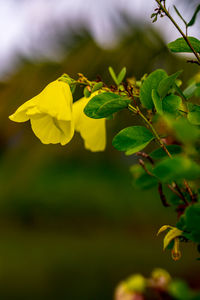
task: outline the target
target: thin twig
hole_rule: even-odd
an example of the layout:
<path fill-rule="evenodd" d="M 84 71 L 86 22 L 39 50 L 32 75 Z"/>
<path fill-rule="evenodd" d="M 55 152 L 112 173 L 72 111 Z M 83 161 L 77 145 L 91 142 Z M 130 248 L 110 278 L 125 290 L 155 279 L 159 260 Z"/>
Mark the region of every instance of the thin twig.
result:
<path fill-rule="evenodd" d="M 194 194 L 193 193 L 189 185 L 185 179 L 184 182 L 184 183 L 187 191 L 190 196 L 192 203 L 197 202 L 196 195 Z"/>
<path fill-rule="evenodd" d="M 176 22 L 172 17 L 169 12 L 166 8 L 166 6 L 163 6 L 160 0 L 155 0 L 158 4 L 159 6 L 166 15 L 171 21 L 180 33 L 192 51 L 193 53 L 196 57 L 199 63 L 200 66 L 200 57 L 199 55 L 195 50 L 188 38 L 181 29 Z"/>
<path fill-rule="evenodd" d="M 200 65 L 200 63 L 196 60 L 187 60 L 187 63 L 190 63 Z"/>
<path fill-rule="evenodd" d="M 163 192 L 162 184 L 160 183 L 158 183 L 158 190 L 160 197 L 160 198 L 162 202 L 163 206 L 168 207 L 170 206 L 168 202 L 167 201 L 166 197 Z"/>
<path fill-rule="evenodd" d="M 173 185 L 168 184 L 168 188 L 181 199 L 182 199 L 187 206 L 188 206 L 188 203 L 185 198 L 182 194 L 183 193 L 181 193 L 172 186 Z"/>
<path fill-rule="evenodd" d="M 183 194 L 180 188 L 177 184 L 178 183 L 172 183 L 174 184 L 174 188 L 178 191 L 182 198 L 181 199 L 185 202 L 183 203 L 188 204 L 187 200 Z"/>
<path fill-rule="evenodd" d="M 154 176 L 148 169 L 147 169 L 143 160 L 141 159 L 137 160 L 139 161 L 139 163 L 148 175 L 155 177 Z"/>
<path fill-rule="evenodd" d="M 154 161 L 153 160 L 147 153 L 143 152 L 137 152 L 136 155 L 140 156 L 147 159 L 148 161 L 149 159 L 149 162 L 153 165 L 154 165 Z"/>

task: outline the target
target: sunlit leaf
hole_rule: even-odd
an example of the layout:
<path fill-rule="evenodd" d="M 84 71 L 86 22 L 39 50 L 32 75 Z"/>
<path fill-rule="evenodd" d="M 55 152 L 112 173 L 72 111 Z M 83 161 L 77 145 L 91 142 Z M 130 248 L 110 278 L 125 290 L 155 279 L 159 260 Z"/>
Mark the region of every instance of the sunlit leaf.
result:
<path fill-rule="evenodd" d="M 126 68 L 125 67 L 123 68 L 122 69 L 119 74 L 117 78 L 118 85 L 122 83 L 120 82 L 122 82 L 126 75 Z"/>
<path fill-rule="evenodd" d="M 168 44 L 168 48 L 173 52 L 193 52 L 184 39 L 185 38 L 179 38 L 174 41 Z M 188 37 L 188 39 L 196 52 L 200 52 L 200 40 L 197 39 L 193 37 Z"/>
<path fill-rule="evenodd" d="M 112 67 L 110 66 L 108 69 L 111 76 L 113 80 L 116 84 L 117 86 L 118 84 L 118 80 L 116 75 Z"/>

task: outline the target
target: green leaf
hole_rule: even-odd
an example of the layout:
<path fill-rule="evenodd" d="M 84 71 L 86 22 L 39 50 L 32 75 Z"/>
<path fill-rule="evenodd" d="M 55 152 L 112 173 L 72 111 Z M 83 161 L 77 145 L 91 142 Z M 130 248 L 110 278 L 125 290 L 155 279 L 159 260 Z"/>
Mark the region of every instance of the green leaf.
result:
<path fill-rule="evenodd" d="M 176 208 L 183 203 L 183 200 L 177 195 L 173 193 L 170 193 L 170 196 L 168 196 L 168 200 L 169 204 L 176 207 Z"/>
<path fill-rule="evenodd" d="M 198 97 L 199 99 L 200 95 L 200 85 L 196 87 L 198 88 L 195 90 L 195 97 Z"/>
<path fill-rule="evenodd" d="M 92 93 L 102 88 L 103 87 L 103 83 L 102 82 L 98 82 L 93 86 L 92 91 Z"/>
<path fill-rule="evenodd" d="M 179 38 L 174 41 L 168 44 L 168 48 L 173 52 L 193 52 L 188 45 L 184 39 L 185 38 Z M 196 52 L 200 52 L 200 40 L 197 39 L 193 37 L 188 37 L 188 39 Z"/>
<path fill-rule="evenodd" d="M 177 84 L 177 82 L 174 86 L 174 90 L 185 100 L 187 100 L 184 94 L 180 88 Z"/>
<path fill-rule="evenodd" d="M 186 179 L 190 180 L 199 178 L 200 176 L 200 166 L 193 161 L 188 158 L 180 156 L 176 156 L 178 157 L 170 158 L 166 158 L 157 164 L 153 171 L 153 174 L 163 182 L 168 183 L 173 182 L 171 181 L 182 179 Z"/>
<path fill-rule="evenodd" d="M 187 27 L 193 26 L 196 20 L 197 15 L 200 10 L 200 4 L 199 4 L 196 9 L 190 21 L 187 25 Z"/>
<path fill-rule="evenodd" d="M 125 78 L 126 74 L 126 67 L 122 68 L 122 69 L 119 74 L 117 78 L 118 85 L 120 85 L 124 78 Z"/>
<path fill-rule="evenodd" d="M 152 98 L 152 90 L 157 88 L 159 84 L 162 79 L 167 77 L 167 75 L 165 71 L 161 69 L 157 69 L 148 76 L 144 81 L 141 87 L 140 92 L 140 100 L 143 106 L 148 109 L 152 109 L 154 106 L 154 104 Z"/>
<path fill-rule="evenodd" d="M 199 139 L 200 132 L 198 128 L 190 123 L 186 118 L 180 118 L 176 120 L 174 120 L 171 118 L 169 118 L 169 123 L 170 127 L 172 127 L 175 133 L 176 138 L 181 142 L 185 144 L 186 144 L 194 142 L 198 139 Z"/>
<path fill-rule="evenodd" d="M 199 105 L 191 104 L 193 103 L 188 103 L 188 106 L 189 112 L 187 116 L 188 119 L 191 124 L 196 125 L 200 125 L 200 107 Z"/>
<path fill-rule="evenodd" d="M 175 5 L 173 5 L 174 8 L 178 16 L 179 16 L 186 26 L 187 26 L 187 23 L 179 11 Z"/>
<path fill-rule="evenodd" d="M 116 84 L 118 86 L 120 85 L 124 78 L 126 74 L 126 67 L 122 68 L 122 69 L 118 75 L 117 77 L 112 67 L 109 67 L 109 71 L 111 76 L 113 80 Z"/>
<path fill-rule="evenodd" d="M 133 176 L 133 184 L 134 188 L 144 190 L 150 189 L 158 185 L 158 180 L 157 178 L 146 173 L 144 169 L 138 164 L 133 164 L 135 165 L 131 166 L 130 171 Z M 145 167 L 147 168 L 149 172 L 152 172 L 152 165 L 148 164 L 150 163 L 145 163 Z"/>
<path fill-rule="evenodd" d="M 184 213 L 184 215 L 182 215 L 177 224 L 177 227 L 184 232 L 184 236 L 186 236 L 186 237 L 194 242 L 200 243 L 200 203 L 198 203 L 188 206 Z"/>
<path fill-rule="evenodd" d="M 115 148 L 120 151 L 125 151 L 126 155 L 130 155 L 139 151 L 146 147 L 154 138 L 153 134 L 146 128 L 142 126 L 131 126 L 133 127 L 128 127 L 120 131 L 114 138 L 112 143 Z"/>
<path fill-rule="evenodd" d="M 162 149 L 164 148 L 159 148 L 155 150 L 151 153 L 150 152 L 150 157 L 153 159 L 161 159 L 167 156 L 166 152 Z M 167 148 L 167 149 L 170 153 L 172 155 L 180 154 L 182 151 L 182 150 L 181 146 L 177 145 L 170 145 L 165 147 Z"/>
<path fill-rule="evenodd" d="M 182 99 L 180 97 L 173 94 L 169 94 L 171 95 L 166 96 L 162 101 L 163 112 L 171 114 L 173 114 L 179 111 L 177 110 L 179 109 L 182 102 Z"/>
<path fill-rule="evenodd" d="M 113 80 L 116 84 L 117 86 L 118 84 L 118 80 L 116 75 L 112 67 L 110 66 L 108 69 L 111 76 Z"/>
<path fill-rule="evenodd" d="M 83 94 L 84 92 L 84 97 L 89 98 L 91 96 L 91 92 L 89 91 L 87 85 L 84 89 Z"/>
<path fill-rule="evenodd" d="M 128 105 L 130 102 L 130 100 L 124 97 L 117 95 L 113 93 L 101 93 L 101 94 L 94 96 L 88 103 L 85 107 L 84 112 L 88 117 L 96 119 L 103 118 L 107 117 L 116 112 L 123 109 L 128 107 Z"/>
<path fill-rule="evenodd" d="M 162 101 L 160 97 L 155 89 L 153 89 L 152 92 L 152 98 L 155 108 L 158 114 L 159 113 L 161 115 L 163 114 L 162 105 Z"/>
<path fill-rule="evenodd" d="M 177 78 L 182 72 L 183 71 L 179 71 L 167 77 L 162 79 L 159 84 L 158 87 L 157 91 L 161 98 L 164 98 L 172 87 L 173 87 L 175 83 Z"/>
<path fill-rule="evenodd" d="M 183 93 L 186 98 L 187 99 L 191 98 L 195 93 L 198 88 L 200 87 L 200 83 L 193 83 L 187 87 L 183 92 Z"/>
<path fill-rule="evenodd" d="M 151 176 L 144 172 L 141 176 L 134 180 L 133 185 L 136 188 L 138 188 L 142 190 L 147 190 L 152 188 L 158 185 L 158 179 L 155 177 Z"/>
<path fill-rule="evenodd" d="M 169 294 L 174 298 L 172 299 L 183 300 L 191 300 L 192 298 L 193 293 L 190 290 L 188 286 L 184 281 L 180 280 L 173 280 L 169 285 L 168 290 Z"/>

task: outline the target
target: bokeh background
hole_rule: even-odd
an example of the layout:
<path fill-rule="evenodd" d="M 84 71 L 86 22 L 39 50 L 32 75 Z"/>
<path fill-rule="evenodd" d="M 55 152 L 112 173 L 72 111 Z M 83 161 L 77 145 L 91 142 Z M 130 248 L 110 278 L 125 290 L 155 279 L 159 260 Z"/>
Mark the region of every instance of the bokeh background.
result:
<path fill-rule="evenodd" d="M 150 16 L 156 6 L 153 0 L 112 0 L 108 1 L 88 0 L 69 0 L 61 1 L 39 0 L 1 1 L 0 3 L 1 44 L 0 53 L 0 201 L 0 299 L 41 300 L 65 299 L 82 300 L 109 300 L 113 298 L 113 292 L 118 282 L 133 273 L 143 273 L 147 277 L 155 266 L 165 268 L 175 277 L 180 277 L 188 281 L 191 286 L 196 288 L 200 287 L 200 280 L 198 275 L 199 265 L 194 258 L 198 255 L 193 245 L 186 245 L 183 250 L 183 258 L 177 262 L 172 261 L 169 252 L 162 253 L 162 239 L 155 236 L 158 229 L 162 224 L 176 224 L 176 214 L 169 208 L 163 208 L 155 190 L 141 192 L 132 187 L 129 167 L 138 160 L 135 156 L 127 157 L 113 149 L 111 143 L 113 136 L 126 125 L 135 123 L 135 119 L 126 112 L 119 113 L 113 121 L 107 121 L 107 131 L 108 139 L 106 151 L 102 153 L 91 153 L 85 150 L 78 134 L 73 138 L 71 143 L 64 147 L 57 145 L 42 145 L 32 132 L 29 123 L 19 124 L 9 121 L 8 117 L 18 106 L 38 93 L 50 82 L 56 79 L 64 72 L 76 77 L 78 72 L 84 73 L 91 80 L 99 76 L 111 85 L 108 70 L 110 64 L 117 72 L 126 65 L 128 77 L 134 76 L 138 79 L 157 68 L 163 68 L 170 74 L 184 68 L 181 78 L 184 82 L 198 71 L 197 66 L 187 64 L 185 58 L 169 53 L 165 44 L 179 36 L 165 18 L 152 25 Z M 197 1 L 169 1 L 169 5 L 176 4 L 189 20 Z M 191 31 L 198 39 L 199 35 L 198 25 Z"/>

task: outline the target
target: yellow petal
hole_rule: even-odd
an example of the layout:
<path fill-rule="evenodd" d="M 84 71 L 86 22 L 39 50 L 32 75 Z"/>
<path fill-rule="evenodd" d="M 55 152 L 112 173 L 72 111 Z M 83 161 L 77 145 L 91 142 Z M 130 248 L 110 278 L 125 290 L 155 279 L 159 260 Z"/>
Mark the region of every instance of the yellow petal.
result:
<path fill-rule="evenodd" d="M 15 113 L 9 117 L 12 121 L 19 122 L 24 122 L 29 120 L 30 116 L 40 113 L 44 113 L 49 115 L 59 120 L 67 121 L 72 120 L 72 94 L 70 88 L 68 84 L 61 81 L 55 80 L 57 81 L 52 82 L 39 94 L 19 107 Z"/>
<path fill-rule="evenodd" d="M 55 144 L 59 143 L 63 145 L 67 144 L 72 138 L 74 133 L 74 129 L 73 124 L 71 121 L 59 121 L 46 114 L 41 115 L 33 116 L 32 116 L 30 120 L 32 129 L 35 134 L 40 140 L 43 144 L 51 144 L 49 143 Z"/>
<path fill-rule="evenodd" d="M 17 122 L 25 122 L 29 120 L 29 116 L 26 113 L 28 109 L 32 109 L 36 105 L 35 98 L 35 97 L 30 100 L 26 102 L 17 109 L 15 113 L 10 116 L 9 117 L 10 120 Z"/>
<path fill-rule="evenodd" d="M 48 85 L 46 87 L 40 94 L 35 97 L 36 105 L 38 109 L 38 110 L 51 116 L 57 119 L 58 120 L 68 121 L 72 119 L 72 101 L 73 103 L 72 94 L 70 88 L 68 84 L 61 81 L 55 80 L 57 81 L 52 82 Z"/>
<path fill-rule="evenodd" d="M 88 102 L 94 95 L 94 94 L 89 98 L 83 98 L 79 100 L 73 104 L 73 114 L 74 118 L 75 130 L 79 132 L 84 141 L 85 148 L 90 150 L 94 152 L 98 151 L 102 151 L 105 149 L 106 143 L 106 120 L 105 118 L 101 119 L 93 119 L 86 116 L 83 111 L 85 106 Z"/>

